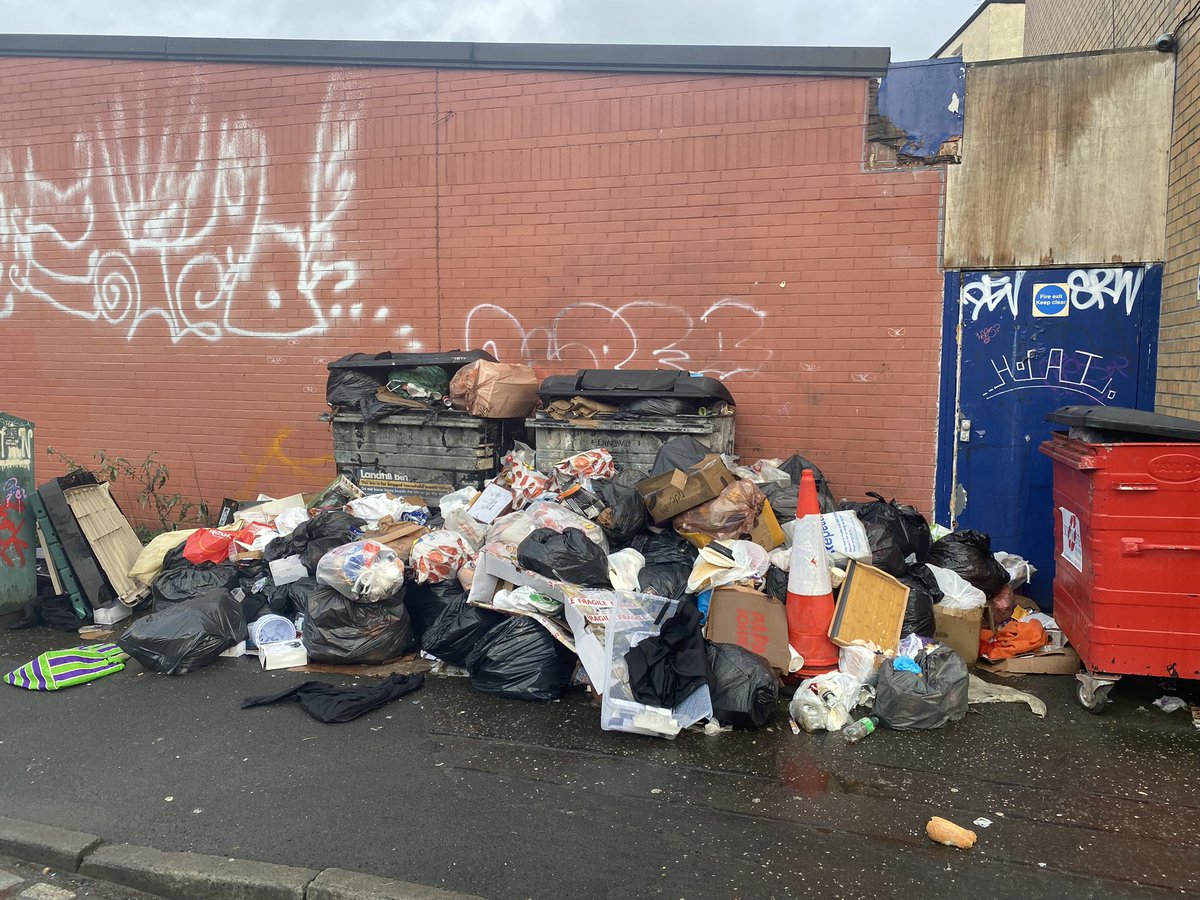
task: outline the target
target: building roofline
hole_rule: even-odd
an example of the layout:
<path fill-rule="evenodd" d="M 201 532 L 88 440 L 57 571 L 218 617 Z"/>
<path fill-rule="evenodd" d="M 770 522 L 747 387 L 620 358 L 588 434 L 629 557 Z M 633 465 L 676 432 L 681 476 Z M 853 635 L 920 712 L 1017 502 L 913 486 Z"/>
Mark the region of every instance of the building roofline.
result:
<path fill-rule="evenodd" d="M 889 48 L 678 45 L 360 41 L 41 34 L 0 34 L 0 57 L 79 58 L 224 63 L 254 63 L 300 65 L 575 71 L 631 73 L 663 73 L 868 77 L 884 75 L 890 59 Z"/>
<path fill-rule="evenodd" d="M 1018 4 L 1024 5 L 1026 0 L 984 0 L 959 28 L 936 50 L 931 54 L 930 58 L 936 58 L 957 40 L 970 25 L 988 8 L 993 5 L 1004 4 L 1014 5 Z"/>

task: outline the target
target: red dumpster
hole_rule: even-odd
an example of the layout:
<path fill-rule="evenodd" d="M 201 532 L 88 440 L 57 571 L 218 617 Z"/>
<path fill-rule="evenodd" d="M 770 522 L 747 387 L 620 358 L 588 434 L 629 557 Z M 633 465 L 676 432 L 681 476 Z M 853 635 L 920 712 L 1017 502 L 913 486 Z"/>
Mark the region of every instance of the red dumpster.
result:
<path fill-rule="evenodd" d="M 1088 670 L 1079 676 L 1079 702 L 1091 712 L 1102 712 L 1111 685 L 1123 674 L 1200 679 L 1200 447 L 1199 443 L 1155 440 L 1164 434 L 1200 440 L 1200 424 L 1164 416 L 1098 407 L 1070 407 L 1046 417 L 1052 421 L 1084 424 L 1041 444 L 1040 451 L 1052 459 L 1055 535 L 1054 617 Z M 1140 423 L 1137 431 L 1123 431 L 1133 421 Z"/>

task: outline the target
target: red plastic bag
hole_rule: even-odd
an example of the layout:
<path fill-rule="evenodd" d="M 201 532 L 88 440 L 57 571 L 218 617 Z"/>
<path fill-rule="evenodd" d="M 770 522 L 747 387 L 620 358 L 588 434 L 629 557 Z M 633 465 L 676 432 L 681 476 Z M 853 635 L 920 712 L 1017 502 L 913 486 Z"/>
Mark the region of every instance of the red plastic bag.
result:
<path fill-rule="evenodd" d="M 205 528 L 198 530 L 187 538 L 182 555 L 187 561 L 197 564 L 205 562 L 222 563 L 228 561 L 231 546 L 236 539 L 250 544 L 254 539 L 254 532 L 247 528 L 236 532 Z"/>

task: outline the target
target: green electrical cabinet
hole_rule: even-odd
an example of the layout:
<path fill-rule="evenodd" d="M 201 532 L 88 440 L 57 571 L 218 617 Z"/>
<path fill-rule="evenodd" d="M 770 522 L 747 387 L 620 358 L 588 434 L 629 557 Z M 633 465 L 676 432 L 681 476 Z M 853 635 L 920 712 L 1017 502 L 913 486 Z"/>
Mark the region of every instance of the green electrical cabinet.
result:
<path fill-rule="evenodd" d="M 19 614 L 23 605 L 36 597 L 36 549 L 38 545 L 35 514 L 30 498 L 36 494 L 33 448 L 33 423 L 0 412 L 0 628 Z"/>

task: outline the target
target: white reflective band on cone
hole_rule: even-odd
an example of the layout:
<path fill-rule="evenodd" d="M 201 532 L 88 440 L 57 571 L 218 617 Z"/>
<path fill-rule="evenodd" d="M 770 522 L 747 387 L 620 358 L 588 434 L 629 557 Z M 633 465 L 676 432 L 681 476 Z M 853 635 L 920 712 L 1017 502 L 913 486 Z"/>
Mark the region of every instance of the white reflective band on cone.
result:
<path fill-rule="evenodd" d="M 798 519 L 796 523 L 787 590 L 789 594 L 805 596 L 823 596 L 831 593 L 832 588 L 825 550 L 820 516 L 811 514 Z"/>

